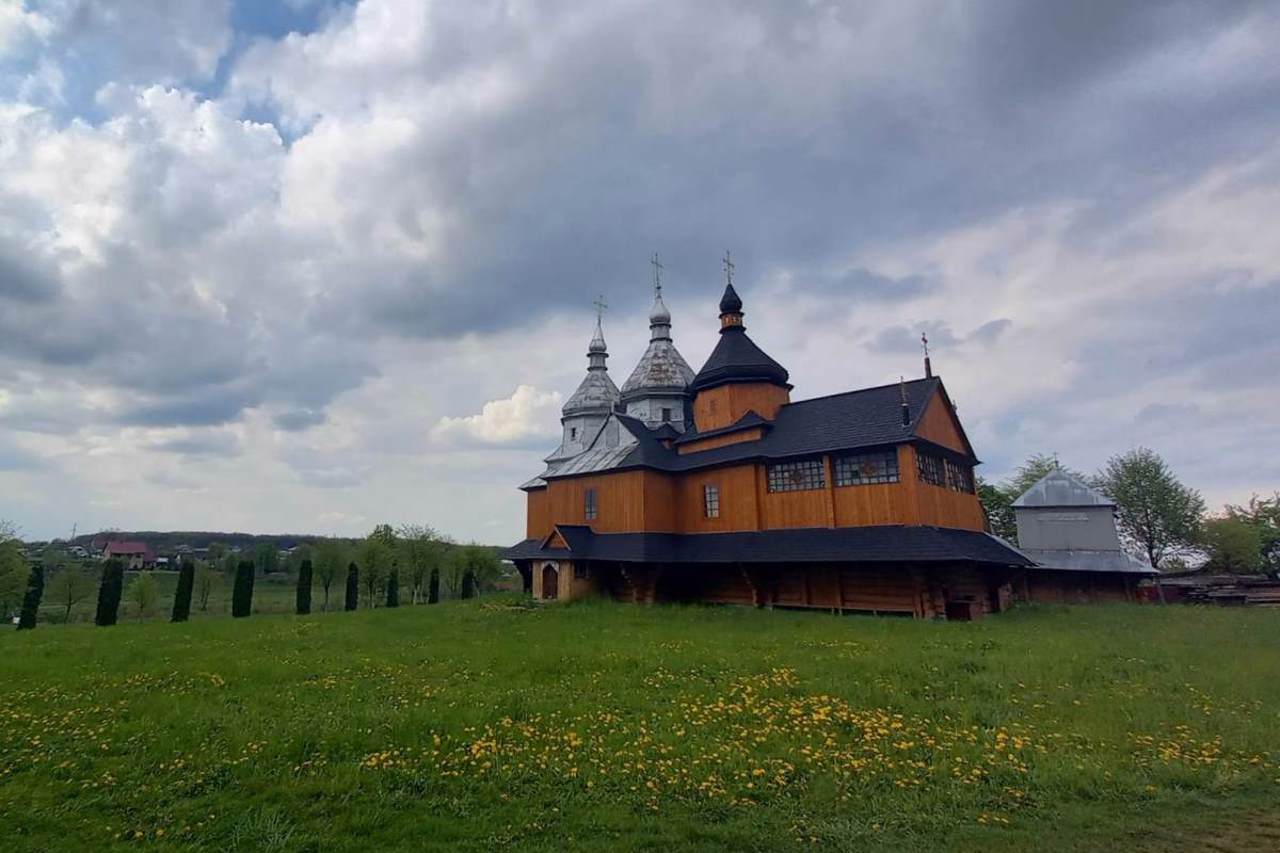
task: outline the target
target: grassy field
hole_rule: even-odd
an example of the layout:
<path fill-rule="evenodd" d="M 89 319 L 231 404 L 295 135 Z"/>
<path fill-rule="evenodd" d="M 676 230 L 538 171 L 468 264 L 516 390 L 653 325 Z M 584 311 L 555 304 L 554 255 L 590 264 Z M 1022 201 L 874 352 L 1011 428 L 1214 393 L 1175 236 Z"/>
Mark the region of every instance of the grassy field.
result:
<path fill-rule="evenodd" d="M 641 608 L 595 602 L 534 610 L 505 599 L 352 613 L 124 624 L 107 630 L 76 624 L 0 634 L 0 815 L 5 850 L 642 850 L 1089 849 L 1180 850 L 1213 840 L 1220 850 L 1272 850 L 1280 835 L 1280 611 L 1143 607 L 1031 608 L 968 625 L 735 609 Z"/>

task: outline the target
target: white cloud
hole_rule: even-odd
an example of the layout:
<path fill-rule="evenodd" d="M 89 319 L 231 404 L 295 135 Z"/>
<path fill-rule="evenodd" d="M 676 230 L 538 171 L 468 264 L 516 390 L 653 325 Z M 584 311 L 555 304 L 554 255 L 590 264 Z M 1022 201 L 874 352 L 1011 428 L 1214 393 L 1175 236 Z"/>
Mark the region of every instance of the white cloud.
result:
<path fill-rule="evenodd" d="M 543 392 L 530 385 L 519 385 L 509 398 L 487 401 L 478 414 L 461 417 L 442 417 L 430 432 L 434 440 L 448 442 L 469 441 L 495 445 L 520 443 L 532 439 L 543 439 L 555 436 L 563 397 L 558 391 Z"/>

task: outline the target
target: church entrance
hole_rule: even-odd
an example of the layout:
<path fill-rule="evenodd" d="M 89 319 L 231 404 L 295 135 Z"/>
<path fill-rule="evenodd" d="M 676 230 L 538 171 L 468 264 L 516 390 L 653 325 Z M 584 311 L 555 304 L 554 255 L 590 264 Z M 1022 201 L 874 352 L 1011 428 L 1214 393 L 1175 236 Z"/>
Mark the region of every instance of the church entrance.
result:
<path fill-rule="evenodd" d="M 542 598 L 545 600 L 553 600 L 558 598 L 558 571 L 551 563 L 544 566 L 542 573 Z"/>

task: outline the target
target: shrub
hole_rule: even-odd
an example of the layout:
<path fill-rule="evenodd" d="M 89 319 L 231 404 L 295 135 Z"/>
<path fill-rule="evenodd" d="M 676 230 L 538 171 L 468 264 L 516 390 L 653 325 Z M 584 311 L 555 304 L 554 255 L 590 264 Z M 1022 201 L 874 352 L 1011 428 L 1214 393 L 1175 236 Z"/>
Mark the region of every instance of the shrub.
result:
<path fill-rule="evenodd" d="M 117 624 L 119 608 L 123 592 L 124 565 L 119 559 L 110 559 L 104 566 L 99 591 L 95 620 L 95 624 L 99 626 L 110 626 Z"/>
<path fill-rule="evenodd" d="M 43 565 L 39 564 L 32 566 L 28 578 L 28 584 L 21 608 L 18 625 L 18 630 L 31 630 L 36 626 L 38 612 L 44 588 L 44 574 Z"/>
<path fill-rule="evenodd" d="M 255 564 L 251 561 L 243 560 L 238 563 L 233 590 L 232 603 L 232 616 L 238 618 L 250 616 L 251 611 L 255 572 Z"/>
<path fill-rule="evenodd" d="M 176 589 L 171 618 L 171 622 L 184 622 L 189 619 L 195 578 L 195 564 L 190 560 L 184 560 L 181 565 Z"/>
<path fill-rule="evenodd" d="M 304 559 L 300 565 L 298 575 L 296 597 L 296 614 L 305 615 L 311 613 L 311 604 L 313 576 L 313 567 L 310 559 Z"/>
<path fill-rule="evenodd" d="M 428 593 L 428 604 L 435 604 L 439 602 L 440 598 L 440 573 L 438 568 L 433 568 L 430 573 Z"/>
<path fill-rule="evenodd" d="M 399 581 L 398 570 L 393 568 L 388 576 L 386 592 L 386 607 L 399 607 Z"/>
<path fill-rule="evenodd" d="M 140 621 L 149 612 L 154 605 L 158 597 L 158 585 L 153 574 L 149 572 L 141 572 L 130 584 L 127 591 L 128 597 L 137 609 Z"/>
<path fill-rule="evenodd" d="M 359 592 L 359 572 L 358 567 L 355 562 L 351 562 L 348 567 L 348 571 L 346 583 L 345 610 L 350 611 L 356 610 L 358 606 Z"/>

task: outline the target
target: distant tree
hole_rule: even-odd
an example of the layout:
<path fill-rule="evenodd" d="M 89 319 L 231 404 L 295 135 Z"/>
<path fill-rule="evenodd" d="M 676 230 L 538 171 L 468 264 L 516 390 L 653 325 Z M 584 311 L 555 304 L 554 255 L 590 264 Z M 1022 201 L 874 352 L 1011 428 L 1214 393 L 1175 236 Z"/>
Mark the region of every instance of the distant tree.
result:
<path fill-rule="evenodd" d="M 501 562 L 490 548 L 473 543 L 456 549 L 456 556 L 462 566 L 461 591 L 464 598 L 467 584 L 467 575 L 470 574 L 471 594 L 473 596 L 484 590 L 493 589 L 502 575 L 502 567 Z"/>
<path fill-rule="evenodd" d="M 353 611 L 357 609 L 359 596 L 359 569 L 355 561 L 349 564 L 346 580 L 345 601 L 345 611 Z"/>
<path fill-rule="evenodd" d="M 202 612 L 207 612 L 210 598 L 213 591 L 219 580 L 219 574 L 208 561 L 201 561 L 197 568 L 195 579 L 195 591 Z"/>
<path fill-rule="evenodd" d="M 440 600 L 440 572 L 438 568 L 432 568 L 430 574 L 427 604 L 437 604 Z"/>
<path fill-rule="evenodd" d="M 153 573 L 149 572 L 139 572 L 128 586 L 127 594 L 130 602 L 136 607 L 138 619 L 144 618 L 155 604 L 158 597 L 158 586 Z"/>
<path fill-rule="evenodd" d="M 315 573 L 322 587 L 324 595 L 323 608 L 326 612 L 329 605 L 330 589 L 347 561 L 347 548 L 340 542 L 336 540 L 326 540 L 316 548 Z"/>
<path fill-rule="evenodd" d="M 64 565 L 50 575 L 46 585 L 46 590 L 51 601 L 64 608 L 63 619 L 64 623 L 70 621 L 71 612 L 75 605 L 88 598 L 94 592 L 94 584 L 92 578 L 77 566 Z"/>
<path fill-rule="evenodd" d="M 1261 499 L 1256 495 L 1252 496 L 1248 504 L 1244 506 L 1228 505 L 1225 509 L 1227 517 L 1243 522 L 1256 530 L 1258 536 L 1260 564 L 1262 570 L 1271 573 L 1280 572 L 1280 492 L 1276 492 L 1271 498 Z"/>
<path fill-rule="evenodd" d="M 388 576 L 386 587 L 386 606 L 390 608 L 399 607 L 399 574 L 398 569 L 392 568 Z"/>
<path fill-rule="evenodd" d="M 1183 485 L 1160 456 L 1148 448 L 1141 447 L 1111 458 L 1097 479 L 1097 485 L 1117 504 L 1117 518 L 1121 531 L 1144 551 L 1153 567 L 1159 568 L 1165 557 L 1194 547 L 1199 540 L 1205 503 L 1197 491 Z"/>
<path fill-rule="evenodd" d="M 1257 528 L 1242 519 L 1229 517 L 1208 519 L 1204 524 L 1204 542 L 1209 557 L 1205 568 L 1221 572 L 1247 574 L 1263 571 L 1261 552 L 1261 537 Z"/>
<path fill-rule="evenodd" d="M 195 564 L 189 559 L 184 559 L 181 564 L 175 593 L 171 618 L 171 622 L 184 622 L 189 620 L 195 579 Z"/>
<path fill-rule="evenodd" d="M 476 597 L 476 576 L 474 570 L 469 567 L 463 573 L 461 585 L 461 599 L 470 599 Z"/>
<path fill-rule="evenodd" d="M 221 563 L 221 568 L 224 574 L 230 577 L 234 578 L 239 568 L 241 557 L 239 553 L 228 550 L 224 553 Z"/>
<path fill-rule="evenodd" d="M 979 476 L 976 480 L 977 493 L 987 516 L 993 534 L 1013 543 L 1017 542 L 1017 533 L 1013 502 L 1014 498 L 1009 495 L 1012 490 L 999 485 L 990 483 Z"/>
<path fill-rule="evenodd" d="M 42 564 L 38 564 L 31 567 L 28 577 L 28 583 L 19 617 L 19 621 L 17 626 L 19 630 L 30 630 L 36 627 L 39 609 L 44 589 L 44 568 Z"/>
<path fill-rule="evenodd" d="M 405 571 L 411 590 L 411 602 L 415 604 L 422 602 L 425 596 L 427 580 L 431 571 L 439 566 L 443 560 L 447 545 L 444 539 L 431 527 L 424 525 L 402 525 L 397 532 L 401 558 L 398 563 Z"/>
<path fill-rule="evenodd" d="M 305 615 L 311 613 L 312 582 L 312 563 L 310 559 L 303 559 L 298 570 L 296 596 L 296 614 Z"/>
<path fill-rule="evenodd" d="M 0 519 L 0 617 L 8 618 L 20 605 L 26 590 L 29 570 L 16 526 L 6 520 Z"/>
<path fill-rule="evenodd" d="M 1087 476 L 1080 472 L 1060 464 L 1056 454 L 1035 453 L 1031 455 L 1015 471 L 1005 485 L 1005 491 L 1009 495 L 1011 503 L 1053 470 L 1059 470 L 1085 483 L 1091 482 Z"/>
<path fill-rule="evenodd" d="M 302 563 L 312 560 L 312 550 L 310 546 L 306 544 L 299 544 L 291 550 L 285 563 L 284 567 L 284 571 L 288 574 L 295 577 L 300 573 L 301 569 Z"/>
<path fill-rule="evenodd" d="M 248 617 L 251 612 L 253 591 L 255 579 L 255 564 L 247 560 L 243 560 L 238 564 L 232 598 L 232 616 L 238 618 Z"/>
<path fill-rule="evenodd" d="M 119 559 L 111 558 L 104 564 L 99 588 L 95 624 L 99 626 L 111 626 L 117 624 L 120 603 L 122 599 L 123 591 L 124 565 Z"/>
<path fill-rule="evenodd" d="M 261 542 L 254 549 L 254 563 L 258 573 L 263 576 L 278 571 L 279 553 L 277 548 L 272 542 Z"/>
<path fill-rule="evenodd" d="M 394 564 L 396 553 L 396 542 L 389 525 L 379 525 L 360 545 L 358 559 L 366 592 L 366 606 L 371 608 L 376 605 L 376 600 L 383 591 L 387 578 Z"/>
<path fill-rule="evenodd" d="M 207 559 L 210 564 L 214 566 L 221 566 L 227 555 L 228 551 L 227 546 L 220 542 L 211 542 L 208 546 L 207 555 Z"/>

